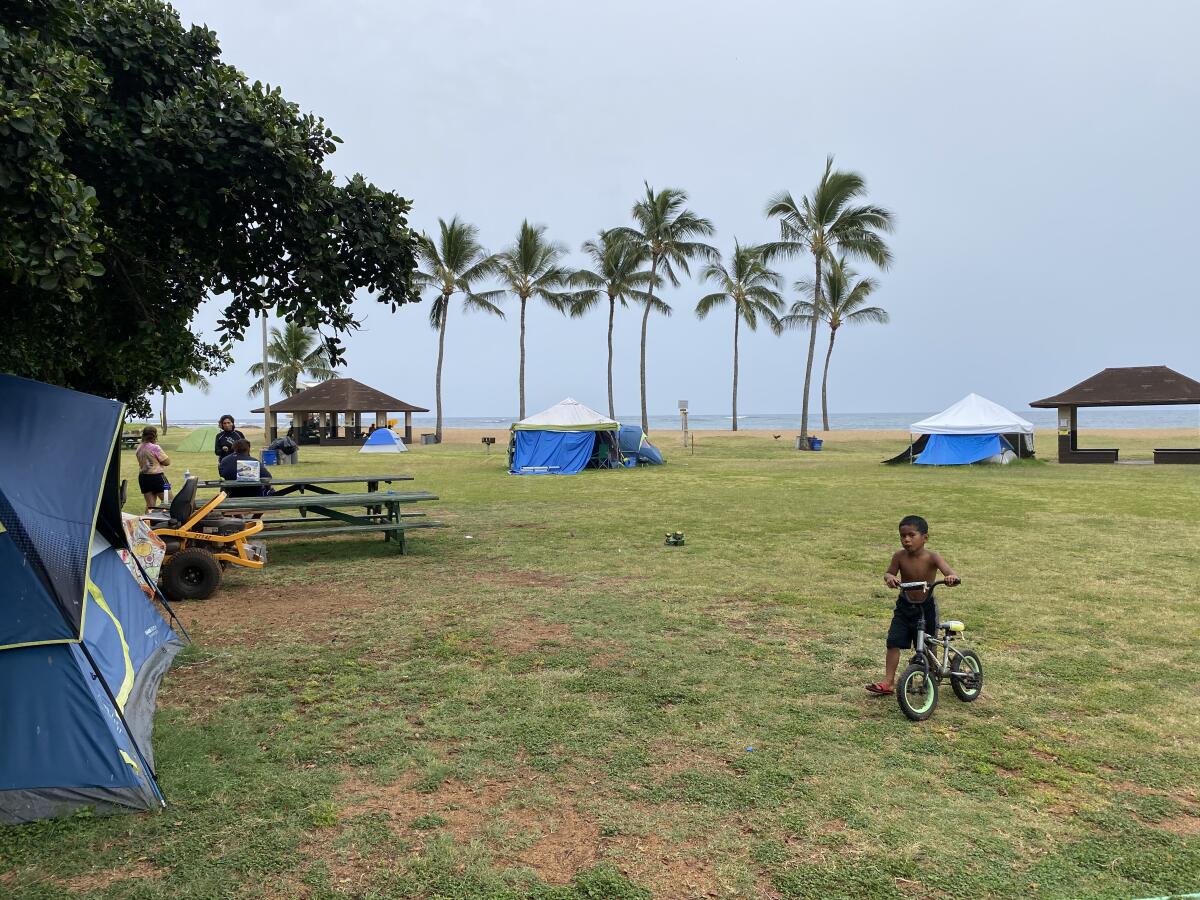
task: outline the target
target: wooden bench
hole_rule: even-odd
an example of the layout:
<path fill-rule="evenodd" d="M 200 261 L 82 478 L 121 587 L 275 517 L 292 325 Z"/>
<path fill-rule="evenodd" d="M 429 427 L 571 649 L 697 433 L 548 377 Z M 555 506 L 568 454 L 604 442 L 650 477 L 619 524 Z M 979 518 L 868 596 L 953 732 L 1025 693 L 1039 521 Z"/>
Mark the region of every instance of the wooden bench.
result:
<path fill-rule="evenodd" d="M 1115 448 L 1100 449 L 1092 448 L 1086 449 L 1073 449 L 1068 452 L 1067 458 L 1061 459 L 1060 462 L 1109 464 L 1118 462 L 1119 450 Z"/>
<path fill-rule="evenodd" d="M 1153 460 L 1155 464 L 1200 464 L 1200 449 L 1192 448 L 1163 448 L 1153 450 Z"/>

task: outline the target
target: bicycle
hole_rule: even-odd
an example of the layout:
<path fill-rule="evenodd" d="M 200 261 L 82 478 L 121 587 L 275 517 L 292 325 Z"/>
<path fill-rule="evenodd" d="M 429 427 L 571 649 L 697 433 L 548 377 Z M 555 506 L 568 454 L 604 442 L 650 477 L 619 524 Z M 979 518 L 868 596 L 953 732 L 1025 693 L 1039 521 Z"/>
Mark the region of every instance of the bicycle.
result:
<path fill-rule="evenodd" d="M 949 677 L 952 689 L 960 701 L 967 703 L 975 701 L 981 694 L 984 680 L 982 663 L 978 654 L 969 648 L 960 650 L 951 643 L 965 631 L 964 623 L 957 620 L 938 622 L 936 630 L 943 634 L 940 638 L 925 631 L 925 624 L 923 616 L 917 631 L 915 653 L 896 684 L 896 697 L 901 709 L 908 718 L 914 721 L 926 721 L 937 708 L 940 682 Z M 924 602 L 932 602 L 935 587 L 948 584 L 945 580 L 935 580 L 931 585 L 924 582 L 901 582 L 899 588 L 904 591 L 920 589 L 925 591 Z M 939 660 L 938 647 L 942 652 Z"/>

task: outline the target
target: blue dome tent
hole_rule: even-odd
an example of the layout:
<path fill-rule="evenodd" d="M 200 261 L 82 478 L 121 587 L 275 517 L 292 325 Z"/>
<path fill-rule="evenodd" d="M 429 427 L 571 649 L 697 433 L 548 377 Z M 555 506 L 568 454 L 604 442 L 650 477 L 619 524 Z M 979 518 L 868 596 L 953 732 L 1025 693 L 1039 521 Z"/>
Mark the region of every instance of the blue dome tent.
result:
<path fill-rule="evenodd" d="M 359 451 L 361 453 L 384 453 L 407 452 L 407 448 L 399 437 L 389 428 L 379 428 L 373 431 Z"/>
<path fill-rule="evenodd" d="M 636 459 L 639 464 L 661 465 L 665 462 L 661 453 L 655 445 L 650 442 L 639 425 L 621 425 L 619 432 L 620 451 L 623 457 Z"/>
<path fill-rule="evenodd" d="M 124 409 L 119 403 L 11 376 L 0 375 L 0 403 L 8 424 L 0 433 L 0 726 L 0 825 L 64 815 L 87 805 L 102 811 L 161 808 L 165 804 L 154 775 L 150 738 L 158 685 L 182 643 L 147 597 L 117 552 L 127 546 L 120 513 L 118 440 Z M 59 465 L 46 466 L 47 436 L 60 435 L 69 427 L 71 438 L 54 442 Z"/>

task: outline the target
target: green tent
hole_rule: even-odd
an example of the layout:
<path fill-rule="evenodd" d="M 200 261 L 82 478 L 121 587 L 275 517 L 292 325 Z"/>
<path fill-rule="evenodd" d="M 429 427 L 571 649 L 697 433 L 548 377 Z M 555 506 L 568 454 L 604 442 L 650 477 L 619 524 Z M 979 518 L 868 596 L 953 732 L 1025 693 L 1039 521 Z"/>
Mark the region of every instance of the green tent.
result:
<path fill-rule="evenodd" d="M 177 451 L 188 452 L 197 452 L 213 448 L 217 431 L 216 427 L 201 427 L 190 432 L 177 447 Z"/>

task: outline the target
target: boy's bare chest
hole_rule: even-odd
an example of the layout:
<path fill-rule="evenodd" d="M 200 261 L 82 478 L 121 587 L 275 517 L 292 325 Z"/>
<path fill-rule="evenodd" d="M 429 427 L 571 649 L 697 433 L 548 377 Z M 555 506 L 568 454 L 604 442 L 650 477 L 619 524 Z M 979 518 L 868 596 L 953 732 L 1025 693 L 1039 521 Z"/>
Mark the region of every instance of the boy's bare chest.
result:
<path fill-rule="evenodd" d="M 932 582 L 936 577 L 938 571 L 934 556 L 930 553 L 925 553 L 919 556 L 913 557 L 903 553 L 898 560 L 901 574 L 904 581 L 921 581 Z"/>

